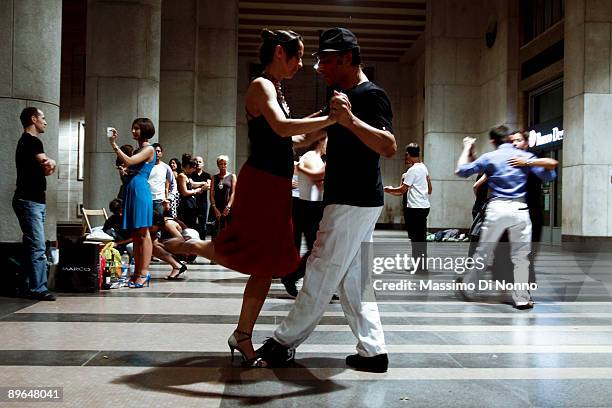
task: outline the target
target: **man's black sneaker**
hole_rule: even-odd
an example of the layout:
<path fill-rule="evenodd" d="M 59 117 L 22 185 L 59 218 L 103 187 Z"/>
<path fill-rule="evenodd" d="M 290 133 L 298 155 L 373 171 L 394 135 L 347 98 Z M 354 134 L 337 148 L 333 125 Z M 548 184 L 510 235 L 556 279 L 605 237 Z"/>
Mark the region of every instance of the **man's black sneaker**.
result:
<path fill-rule="evenodd" d="M 268 367 L 281 367 L 289 365 L 295 358 L 295 349 L 291 349 L 279 343 L 272 338 L 268 338 L 256 352 L 257 356 L 266 362 Z"/>
<path fill-rule="evenodd" d="M 287 293 L 291 296 L 295 298 L 298 294 L 298 291 L 296 285 L 296 281 L 291 278 L 291 275 L 281 279 L 281 281 L 283 284 Z"/>
<path fill-rule="evenodd" d="M 356 370 L 361 371 L 371 372 L 378 373 L 383 373 L 387 371 L 388 367 L 388 356 L 386 353 L 370 357 L 363 357 L 358 354 L 352 355 L 346 357 L 346 364 Z"/>
<path fill-rule="evenodd" d="M 30 299 L 42 301 L 54 301 L 57 299 L 56 298 L 51 292 L 47 291 L 42 291 L 44 292 L 30 292 L 29 297 Z"/>
<path fill-rule="evenodd" d="M 464 278 L 460 276 L 454 281 L 457 285 L 457 287 L 455 291 L 455 296 L 459 299 L 466 302 L 472 302 L 475 300 L 473 296 L 466 291 L 458 287 L 464 283 L 463 279 Z"/>
<path fill-rule="evenodd" d="M 533 309 L 534 305 L 534 304 L 533 300 L 529 300 L 528 303 L 520 305 L 515 305 L 515 308 L 518 310 L 528 310 Z"/>

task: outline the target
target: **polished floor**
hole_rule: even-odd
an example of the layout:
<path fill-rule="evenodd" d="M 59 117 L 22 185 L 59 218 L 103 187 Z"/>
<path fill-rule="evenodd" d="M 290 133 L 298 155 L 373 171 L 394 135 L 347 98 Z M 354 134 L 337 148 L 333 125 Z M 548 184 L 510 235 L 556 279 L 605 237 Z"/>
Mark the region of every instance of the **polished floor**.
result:
<path fill-rule="evenodd" d="M 612 264 L 604 257 L 563 253 L 554 248 L 543 248 L 538 263 L 538 288 L 534 310 L 520 312 L 504 302 L 508 297 L 484 298 L 481 302 L 463 303 L 450 292 L 431 293 L 379 292 L 378 300 L 390 355 L 390 369 L 385 375 L 356 372 L 344 366 L 344 356 L 354 353 L 355 340 L 345 321 L 340 304 L 331 304 L 315 332 L 298 350 L 295 368 L 246 370 L 231 365 L 226 341 L 237 321 L 246 276 L 203 261 L 190 267 L 186 280 L 178 282 L 164 281 L 168 267 L 154 264 L 151 287 L 138 290 L 123 288 L 97 294 L 59 294 L 57 302 L 36 302 L 19 299 L 0 298 L 0 387 L 64 387 L 61 402 L 8 402 L 0 395 L 0 407 L 218 407 L 252 406 L 301 407 L 612 407 Z M 261 344 L 290 308 L 293 300 L 287 297 L 281 284 L 275 281 L 254 333 L 254 343 Z M 452 280 L 452 273 L 432 270 L 429 278 L 393 271 L 376 277 L 388 280 Z M 408 249 L 409 243 L 402 232 L 378 231 L 375 239 Z M 454 243 L 430 249 L 430 255 L 465 254 L 466 243 Z"/>

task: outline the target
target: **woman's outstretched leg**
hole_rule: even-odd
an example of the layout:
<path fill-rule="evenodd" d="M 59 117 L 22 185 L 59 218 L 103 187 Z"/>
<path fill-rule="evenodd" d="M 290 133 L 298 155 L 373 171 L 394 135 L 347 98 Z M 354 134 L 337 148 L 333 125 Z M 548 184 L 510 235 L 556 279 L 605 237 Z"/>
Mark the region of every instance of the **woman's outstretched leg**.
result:
<path fill-rule="evenodd" d="M 211 241 L 205 241 L 197 239 L 193 239 L 186 240 L 183 238 L 173 238 L 164 242 L 164 248 L 169 252 L 173 254 L 184 255 L 196 255 L 201 256 L 216 262 L 217 260 L 215 256 L 214 243 Z"/>

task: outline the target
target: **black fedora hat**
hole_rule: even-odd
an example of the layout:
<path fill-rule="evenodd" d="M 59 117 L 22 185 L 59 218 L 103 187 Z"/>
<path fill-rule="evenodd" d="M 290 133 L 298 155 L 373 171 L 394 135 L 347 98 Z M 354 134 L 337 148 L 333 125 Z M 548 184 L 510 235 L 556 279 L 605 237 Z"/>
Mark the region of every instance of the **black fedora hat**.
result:
<path fill-rule="evenodd" d="M 330 52 L 343 52 L 359 47 L 356 36 L 349 29 L 336 27 L 327 30 L 322 33 L 319 38 L 319 46 L 318 51 L 312 54 L 316 56 L 321 53 Z"/>

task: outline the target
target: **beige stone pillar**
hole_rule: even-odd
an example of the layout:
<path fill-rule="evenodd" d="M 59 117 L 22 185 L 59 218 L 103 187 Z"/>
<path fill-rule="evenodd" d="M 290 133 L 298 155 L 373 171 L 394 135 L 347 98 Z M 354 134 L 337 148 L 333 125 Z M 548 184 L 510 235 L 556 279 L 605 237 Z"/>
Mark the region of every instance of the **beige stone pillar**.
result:
<path fill-rule="evenodd" d="M 0 207 L 0 242 L 21 241 L 21 234 L 17 219 L 12 209 L 11 202 L 15 188 L 16 172 L 14 155 L 18 139 L 23 131 L 19 118 L 22 109 L 28 106 L 35 106 L 44 111 L 48 124 L 47 130 L 41 138 L 47 155 L 57 160 L 59 127 L 61 33 L 62 7 L 62 0 L 0 0 L 0 127 L 4 148 L 0 150 L 0 169 L 3 176 L 0 182 L 0 194 L 2 201 Z M 57 174 L 47 177 L 47 216 L 45 226 L 47 240 L 56 240 L 56 196 Z"/>
<path fill-rule="evenodd" d="M 160 94 L 160 141 L 164 147 L 167 159 L 189 153 L 203 156 L 208 171 L 216 171 L 215 158 L 222 153 L 230 156 L 230 169 L 235 170 L 236 111 L 237 91 L 237 1 L 207 0 L 187 0 L 179 4 L 164 4 L 162 28 L 162 46 Z"/>
<path fill-rule="evenodd" d="M 459 2 L 443 0 L 433 0 L 428 4 L 425 52 L 425 77 L 424 140 L 424 162 L 428 167 L 432 181 L 434 194 L 431 198 L 431 209 L 428 221 L 428 228 L 468 227 L 470 222 L 468 209 L 472 204 L 471 181 L 457 178 L 454 174 L 455 165 L 462 139 L 466 136 L 474 136 L 480 134 L 482 130 L 479 121 L 480 98 L 479 67 L 478 63 L 482 30 L 479 6 L 471 3 L 466 8 Z"/>
<path fill-rule="evenodd" d="M 612 144 L 609 139 L 612 126 L 612 61 L 612 3 L 608 1 L 582 0 L 568 0 L 566 4 L 564 70 L 564 118 L 565 136 L 563 144 L 562 239 L 566 241 L 581 241 L 592 237 L 599 239 L 612 236 Z"/>
<path fill-rule="evenodd" d="M 131 135 L 131 122 L 138 117 L 150 117 L 158 130 L 161 14 L 161 0 L 89 0 L 87 15 L 86 126 L 86 138 L 84 196 L 84 207 L 97 208 L 107 207 L 110 200 L 116 196 L 120 185 L 120 180 L 115 169 L 115 156 L 106 137 L 106 127 L 115 127 L 120 135 L 118 144 L 136 144 Z M 152 141 L 157 141 L 157 136 Z"/>
<path fill-rule="evenodd" d="M 195 145 L 196 105 L 197 68 L 198 64 L 197 55 L 198 33 L 198 0 L 184 0 L 178 3 L 166 1 L 162 3 L 160 74 L 160 117 L 159 140 L 164 148 L 164 158 L 166 162 L 173 157 L 180 157 L 182 153 L 193 153 Z"/>
<path fill-rule="evenodd" d="M 431 198 L 431 210 L 428 222 L 429 228 L 468 228 L 471 224 L 471 209 L 474 199 L 472 188 L 474 177 L 467 180 L 461 179 L 454 175 L 457 160 L 462 148 L 462 139 L 467 136 L 478 137 L 478 154 L 491 150 L 488 140 L 488 130 L 497 125 L 517 126 L 518 36 L 518 3 L 513 0 L 504 0 L 496 2 L 480 1 L 465 2 L 454 0 L 433 0 L 428 2 L 424 73 L 425 102 L 424 115 L 424 161 L 430 172 L 434 192 Z M 497 21 L 497 38 L 491 49 L 486 45 L 484 35 L 490 21 Z"/>

